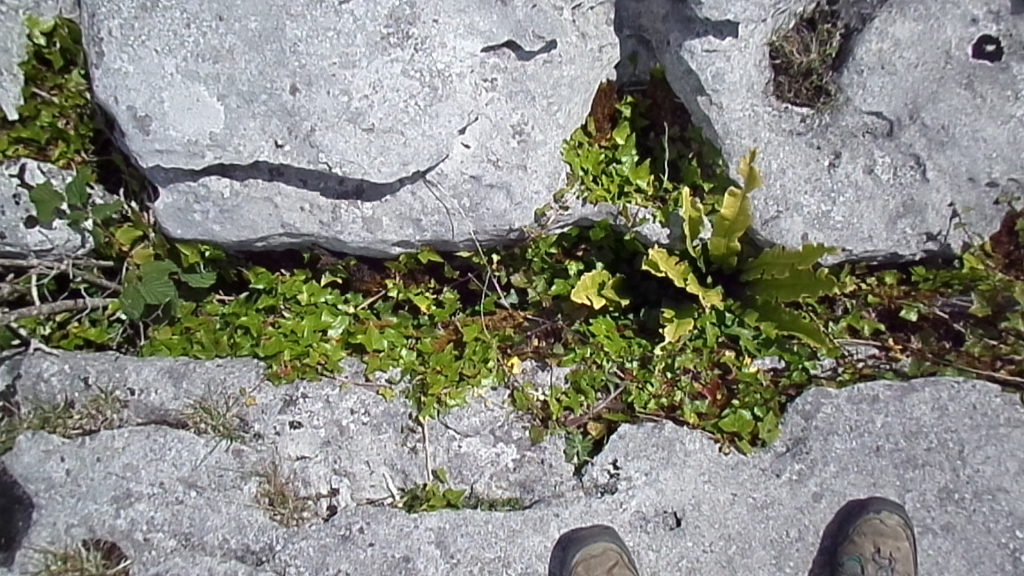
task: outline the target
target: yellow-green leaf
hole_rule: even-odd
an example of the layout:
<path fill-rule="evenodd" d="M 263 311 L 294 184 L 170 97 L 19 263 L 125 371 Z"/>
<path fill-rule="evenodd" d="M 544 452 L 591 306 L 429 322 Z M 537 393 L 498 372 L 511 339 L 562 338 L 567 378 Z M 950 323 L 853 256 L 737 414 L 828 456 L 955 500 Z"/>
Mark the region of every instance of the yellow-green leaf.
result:
<path fill-rule="evenodd" d="M 688 263 L 671 254 L 663 248 L 656 246 L 648 249 L 648 254 L 642 265 L 642 269 L 660 277 L 667 277 L 677 286 L 698 297 L 703 307 L 721 307 L 724 301 L 723 291 L 720 287 L 706 288 L 701 284 Z"/>
<path fill-rule="evenodd" d="M 573 302 L 599 310 L 607 304 L 607 300 L 601 295 L 601 287 L 611 279 L 611 275 L 607 270 L 601 269 L 597 269 L 583 274 L 571 292 L 570 297 Z"/>
<path fill-rule="evenodd" d="M 692 306 L 688 306 L 684 308 L 664 308 L 661 312 L 661 332 L 663 336 L 663 340 L 655 350 L 659 351 L 667 345 L 678 342 L 686 337 L 693 329 L 695 325 L 695 318 L 696 309 Z"/>
<path fill-rule="evenodd" d="M 834 293 L 838 285 L 837 281 L 825 267 L 817 270 L 807 269 L 792 269 L 788 276 L 756 279 L 746 284 L 748 293 L 762 300 L 784 302 L 801 300 L 807 298 L 813 298 Z"/>
<path fill-rule="evenodd" d="M 833 253 L 835 250 L 822 244 L 806 244 L 799 249 L 794 250 L 778 245 L 766 250 L 744 265 L 741 281 L 747 281 L 759 278 L 783 277 L 795 269 L 809 269 L 827 254 Z"/>
<path fill-rule="evenodd" d="M 731 186 L 725 193 L 721 210 L 715 215 L 712 233 L 708 243 L 710 256 L 713 263 L 727 271 L 731 271 L 735 268 L 741 249 L 740 239 L 750 226 L 753 220 L 747 191 Z"/>
<path fill-rule="evenodd" d="M 713 262 L 728 272 L 735 268 L 741 249 L 740 239 L 752 224 L 753 219 L 749 194 L 761 184 L 760 176 L 753 164 L 756 157 L 756 151 L 750 151 L 740 162 L 738 172 L 743 182 L 742 188 L 730 187 L 725 193 L 721 210 L 715 216 L 712 234 L 709 240 L 709 253 Z"/>
<path fill-rule="evenodd" d="M 705 230 L 710 224 L 705 214 L 703 206 L 700 201 L 693 197 L 692 190 L 688 187 L 684 187 L 681 193 L 682 200 L 681 221 L 686 243 L 686 247 L 691 256 L 698 259 L 702 257 L 700 246 Z"/>
<path fill-rule="evenodd" d="M 743 188 L 745 192 L 749 193 L 763 185 L 759 171 L 753 166 L 756 159 L 757 153 L 756 149 L 752 149 L 748 154 L 741 159 L 739 164 L 738 171 L 743 183 Z"/>
<path fill-rule="evenodd" d="M 124 225 L 116 230 L 114 233 L 115 238 L 122 247 L 129 247 L 137 240 L 142 237 L 145 233 L 141 230 L 132 225 Z"/>
<path fill-rule="evenodd" d="M 625 306 L 630 303 L 630 299 L 624 296 L 624 288 L 626 281 L 625 277 L 620 275 L 616 275 L 603 286 L 600 291 L 600 295 L 610 302 L 616 303 L 621 306 Z"/>
<path fill-rule="evenodd" d="M 692 275 L 692 271 L 688 263 L 671 254 L 665 249 L 659 246 L 649 248 L 647 256 L 642 265 L 642 269 L 651 273 L 659 277 L 668 277 L 677 287 L 684 288 L 687 286 L 688 278 Z"/>

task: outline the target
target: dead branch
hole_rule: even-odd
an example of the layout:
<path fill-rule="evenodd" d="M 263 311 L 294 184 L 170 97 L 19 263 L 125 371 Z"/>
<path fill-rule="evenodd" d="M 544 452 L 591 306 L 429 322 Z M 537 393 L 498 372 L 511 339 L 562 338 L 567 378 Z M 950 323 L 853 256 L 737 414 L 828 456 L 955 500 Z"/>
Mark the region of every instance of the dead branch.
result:
<path fill-rule="evenodd" d="M 117 301 L 117 298 L 82 298 L 78 299 L 54 302 L 30 306 L 6 312 L 0 314 L 0 325 L 6 325 L 23 319 L 57 314 L 65 312 L 104 308 Z"/>
<path fill-rule="evenodd" d="M 19 268 L 64 268 L 68 260 L 74 265 L 79 266 L 102 268 L 112 268 L 116 266 L 114 262 L 99 260 L 88 258 L 71 258 L 63 261 L 47 260 L 35 258 L 0 258 L 0 267 Z"/>

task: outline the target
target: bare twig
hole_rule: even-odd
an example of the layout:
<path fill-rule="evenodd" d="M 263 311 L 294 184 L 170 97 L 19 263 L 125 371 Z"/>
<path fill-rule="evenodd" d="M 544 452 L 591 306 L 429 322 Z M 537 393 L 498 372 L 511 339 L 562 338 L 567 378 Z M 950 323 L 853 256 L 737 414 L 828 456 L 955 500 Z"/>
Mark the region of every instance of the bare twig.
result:
<path fill-rule="evenodd" d="M 626 386 L 622 384 L 610 395 L 605 398 L 597 404 L 585 415 L 571 418 L 566 421 L 565 426 L 574 427 L 592 418 L 597 415 L 617 397 L 623 392 Z"/>
<path fill-rule="evenodd" d="M 24 293 L 26 289 L 22 287 L 9 282 L 0 282 L 0 302 L 11 300 L 20 294 Z"/>
<path fill-rule="evenodd" d="M 116 293 L 121 293 L 123 289 L 121 285 L 90 273 L 78 271 L 76 272 L 72 272 L 72 278 L 79 278 L 84 281 L 99 287 L 104 288 Z"/>
<path fill-rule="evenodd" d="M 1013 387 L 1020 390 L 1024 390 L 1024 378 L 1012 376 L 996 372 L 977 369 L 947 361 L 930 356 L 927 360 L 956 369 L 965 371 L 974 374 L 991 378 L 1005 385 Z"/>
<path fill-rule="evenodd" d="M 59 101 L 55 97 L 37 88 L 31 88 L 31 93 L 48 101 L 53 103 L 57 103 Z"/>
<path fill-rule="evenodd" d="M 400 501 L 401 497 L 395 486 L 395 485 L 390 475 L 387 470 L 383 470 L 382 474 L 384 478 L 385 485 L 389 492 L 391 496 L 391 500 L 396 503 Z"/>
<path fill-rule="evenodd" d="M 852 345 L 860 345 L 872 347 L 877 348 L 885 348 L 886 346 L 879 342 L 869 340 L 849 338 L 838 338 L 834 340 L 836 343 L 841 345 L 845 344 Z"/>
<path fill-rule="evenodd" d="M 57 261 L 34 258 L 0 258 L 0 267 L 19 268 L 32 268 L 41 267 L 50 269 L 55 268 L 59 268 L 64 265 L 64 261 Z M 74 265 L 99 268 L 112 268 L 117 265 L 113 262 L 105 261 L 88 258 L 72 258 L 68 260 Z"/>
<path fill-rule="evenodd" d="M 117 301 L 117 298 L 80 298 L 82 299 L 67 300 L 31 306 L 7 312 L 0 313 L 0 325 L 6 325 L 23 319 L 57 314 L 65 312 L 84 310 L 95 308 L 104 308 Z"/>
<path fill-rule="evenodd" d="M 30 291 L 34 305 L 38 306 L 42 303 L 39 297 L 38 286 L 38 274 L 32 273 L 30 279 Z"/>
<path fill-rule="evenodd" d="M 508 302 L 505 294 L 495 278 L 492 282 L 493 275 L 493 271 L 490 264 L 487 260 L 481 244 L 478 239 L 471 220 L 459 204 L 456 201 L 455 206 L 464 219 L 469 224 L 468 230 L 478 254 L 484 262 L 488 269 L 488 279 L 484 282 L 493 284 L 501 300 L 501 304 L 508 310 L 512 310 L 511 306 Z M 428 178 L 423 178 L 428 189 L 438 202 L 450 213 L 448 206 L 433 189 L 434 186 L 444 192 L 444 188 L 438 183 L 434 182 Z"/>
<path fill-rule="evenodd" d="M 383 297 L 387 294 L 387 290 L 382 290 L 364 301 L 358 306 L 357 306 L 356 310 L 362 310 L 368 307 L 378 300 Z"/>

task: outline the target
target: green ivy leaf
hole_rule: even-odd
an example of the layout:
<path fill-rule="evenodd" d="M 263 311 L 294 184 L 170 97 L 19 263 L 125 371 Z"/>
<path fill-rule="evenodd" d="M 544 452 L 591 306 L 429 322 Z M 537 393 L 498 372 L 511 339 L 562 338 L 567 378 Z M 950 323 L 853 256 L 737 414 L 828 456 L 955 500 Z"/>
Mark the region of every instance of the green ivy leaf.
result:
<path fill-rule="evenodd" d="M 181 272 L 179 275 L 180 279 L 192 288 L 207 288 L 215 284 L 217 277 L 215 270 L 195 273 Z"/>
<path fill-rule="evenodd" d="M 36 216 L 41 224 L 48 225 L 54 222 L 57 217 L 58 210 L 61 209 L 65 201 L 64 194 L 57 190 L 50 181 L 47 180 L 33 187 L 28 196 L 36 209 Z"/>
<path fill-rule="evenodd" d="M 908 305 L 904 305 L 899 313 L 899 317 L 910 322 L 917 322 L 919 318 L 919 310 L 916 306 Z"/>
<path fill-rule="evenodd" d="M 648 186 L 650 182 L 650 159 L 643 161 L 642 163 L 631 168 L 628 173 L 628 177 L 633 184 L 637 186 L 644 187 Z"/>
<path fill-rule="evenodd" d="M 431 249 L 427 248 L 420 251 L 416 256 L 420 263 L 425 264 L 429 262 L 433 262 L 442 263 L 444 262 L 443 258 L 435 251 Z"/>
<path fill-rule="evenodd" d="M 25 24 L 29 34 L 29 38 L 32 43 L 39 46 L 46 46 L 47 42 L 46 35 L 52 32 L 52 31 L 57 20 L 50 18 L 40 18 L 34 15 L 30 14 L 25 17 Z"/>
<path fill-rule="evenodd" d="M 755 427 L 755 422 L 749 410 L 743 409 L 730 409 L 726 415 L 718 421 L 719 428 L 724 432 L 737 434 L 744 437 L 748 437 Z"/>
<path fill-rule="evenodd" d="M 88 179 L 90 175 L 87 171 L 79 170 L 75 175 L 68 183 L 65 188 L 65 195 L 68 205 L 72 208 L 82 208 L 87 206 L 90 196 L 88 185 Z"/>
<path fill-rule="evenodd" d="M 366 330 L 364 333 L 355 336 L 351 339 L 355 343 L 360 344 L 369 352 L 383 351 L 387 344 L 381 333 L 376 327 L 371 325 Z"/>
<path fill-rule="evenodd" d="M 102 223 L 116 215 L 125 207 L 121 200 L 116 200 L 108 203 L 103 203 L 93 206 L 91 210 L 92 215 L 95 221 Z"/>
<path fill-rule="evenodd" d="M 612 138 L 615 143 L 620 146 L 626 143 L 626 141 L 631 132 L 630 124 L 626 121 L 621 121 L 612 132 Z"/>

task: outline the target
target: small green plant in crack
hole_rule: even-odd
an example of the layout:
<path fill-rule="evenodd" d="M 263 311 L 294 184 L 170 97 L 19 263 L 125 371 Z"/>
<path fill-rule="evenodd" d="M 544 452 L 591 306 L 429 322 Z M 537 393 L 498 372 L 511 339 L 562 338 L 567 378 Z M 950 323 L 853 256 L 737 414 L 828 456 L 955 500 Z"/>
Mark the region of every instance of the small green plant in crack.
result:
<path fill-rule="evenodd" d="M 214 436 L 231 444 L 245 440 L 244 423 L 240 416 L 241 400 L 234 400 L 225 398 L 219 401 L 210 399 L 198 399 L 190 402 L 184 412 L 183 416 L 189 430 L 196 434 Z"/>
<path fill-rule="evenodd" d="M 46 549 L 36 550 L 36 566 L 30 574 L 34 576 L 129 576 L 132 562 L 116 543 L 99 539 L 82 540 L 78 545 L 60 549 Z"/>
<path fill-rule="evenodd" d="M 449 509 L 454 510 L 468 509 L 495 512 L 515 511 L 523 509 L 522 501 L 517 497 L 497 498 L 483 498 L 470 493 L 465 489 L 459 489 L 451 487 L 446 471 L 442 468 L 437 468 L 431 471 L 432 481 L 404 489 L 397 505 L 409 514 L 432 512 Z"/>
<path fill-rule="evenodd" d="M 950 265 L 915 264 L 900 269 L 848 274 L 842 298 L 828 304 L 822 316 L 830 318 L 832 332 L 839 338 L 871 344 L 889 364 L 908 365 L 907 376 L 949 375 L 984 378 L 1020 391 L 1024 390 L 1024 227 L 1022 214 L 1011 205 L 998 230 L 989 238 L 979 238 Z"/>
<path fill-rule="evenodd" d="M 579 277 L 569 296 L 573 302 L 598 312 L 577 325 L 590 345 L 568 353 L 568 358 L 579 363 L 568 379 L 570 385 L 547 399 L 547 410 L 554 414 L 571 410 L 562 421 L 572 427 L 584 425 L 585 434 L 570 434 L 567 455 L 579 466 L 619 422 L 645 414 L 684 421 L 732 439 L 744 451 L 775 436 L 783 395 L 767 386 L 766 375 L 752 368 L 754 359 L 775 355 L 815 357 L 815 350 L 830 353 L 836 348 L 820 325 L 793 306 L 836 292 L 837 282 L 826 269 L 815 266 L 828 249 L 812 244 L 793 251 L 779 246 L 761 250 L 746 237 L 752 218 L 749 196 L 761 184 L 752 152 L 739 163 L 740 185 L 728 188 L 720 199 L 699 201 L 686 186 L 680 190 L 678 217 L 683 229 L 682 250 L 655 246 L 640 250 L 631 268 L 610 267 L 600 259 Z M 656 343 L 641 335 L 657 326 L 662 340 Z"/>
<path fill-rule="evenodd" d="M 689 123 L 689 116 L 669 85 L 662 68 L 656 67 L 651 72 L 650 81 L 644 89 L 617 93 L 614 84 L 607 82 L 600 87 L 594 101 L 591 115 L 584 126 L 576 130 L 563 145 L 563 157 L 569 167 L 568 186 L 556 195 L 556 202 L 572 192 L 588 203 L 609 203 L 620 207 L 637 206 L 655 209 L 655 217 L 663 224 L 671 211 L 677 208 L 673 200 L 679 197 L 672 189 L 685 184 L 698 195 L 721 193 L 729 184 L 728 171 L 719 152 L 706 140 L 698 128 Z"/>
<path fill-rule="evenodd" d="M 466 490 L 448 487 L 448 479 L 446 471 L 442 467 L 431 471 L 433 481 L 413 486 L 404 490 L 397 505 L 408 513 L 412 514 L 416 513 L 433 512 L 446 509 L 464 509 Z"/>
<path fill-rule="evenodd" d="M 769 42 L 769 56 L 773 72 L 773 88 L 775 96 L 781 101 L 792 105 L 820 110 L 834 103 L 838 96 L 838 88 L 833 77 L 844 38 L 845 30 L 840 20 L 838 11 L 821 1 L 806 12 L 800 14 L 797 19 L 790 27 L 777 30 Z"/>
<path fill-rule="evenodd" d="M 30 15 L 25 18 L 29 41 L 27 59 L 20 65 L 25 77 L 25 86 L 22 91 L 24 102 L 18 109 L 19 119 L 11 123 L 0 113 L 0 160 L 27 157 L 54 164 L 61 168 L 70 169 L 87 164 L 95 158 L 93 108 L 85 71 L 85 56 L 81 40 L 81 29 L 72 21 L 64 18 L 42 19 Z"/>
<path fill-rule="evenodd" d="M 115 429 L 121 425 L 125 402 L 114 390 L 101 389 L 79 402 L 68 399 L 52 404 L 43 404 L 27 407 L 8 406 L 0 434 L 0 447 L 5 452 L 9 450 L 17 436 L 24 431 L 42 431 L 66 438 L 76 438 L 91 435 L 101 431 Z"/>
<path fill-rule="evenodd" d="M 294 479 L 290 476 L 286 476 L 281 467 L 276 461 L 271 461 L 259 474 L 260 485 L 257 490 L 257 499 L 259 507 L 267 513 L 271 520 L 284 527 L 293 528 L 303 526 L 312 520 L 315 516 L 314 503 L 314 497 L 301 495 L 294 487 Z"/>

